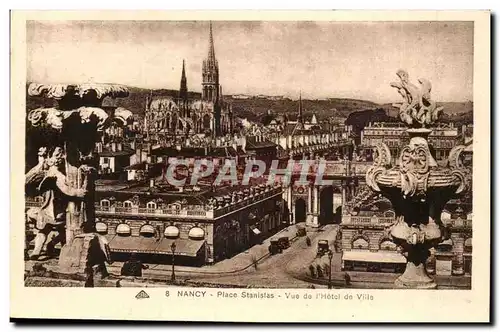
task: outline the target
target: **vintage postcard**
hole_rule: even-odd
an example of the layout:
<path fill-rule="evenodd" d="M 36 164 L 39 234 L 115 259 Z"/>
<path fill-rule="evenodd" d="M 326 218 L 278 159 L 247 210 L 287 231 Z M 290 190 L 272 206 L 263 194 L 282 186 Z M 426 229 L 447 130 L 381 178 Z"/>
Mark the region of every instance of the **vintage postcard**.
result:
<path fill-rule="evenodd" d="M 11 318 L 253 322 L 484 322 L 490 321 L 490 13 L 486 11 L 320 11 L 310 12 L 246 11 L 224 12 L 170 11 L 12 11 L 11 18 L 12 153 L 11 158 Z"/>

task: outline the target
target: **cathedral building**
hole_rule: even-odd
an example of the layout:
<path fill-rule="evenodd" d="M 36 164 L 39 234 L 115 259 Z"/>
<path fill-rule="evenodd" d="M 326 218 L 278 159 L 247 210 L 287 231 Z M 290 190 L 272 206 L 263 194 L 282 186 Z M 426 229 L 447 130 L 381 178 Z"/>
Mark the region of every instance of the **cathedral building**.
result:
<path fill-rule="evenodd" d="M 183 61 L 179 93 L 177 98 L 171 97 L 156 97 L 150 96 L 147 101 L 144 127 L 148 135 L 154 140 L 161 142 L 172 136 L 185 136 L 199 134 L 212 137 L 218 137 L 223 136 L 233 131 L 233 117 L 231 105 L 224 101 L 222 90 L 219 80 L 219 66 L 215 54 L 212 26 L 210 22 L 208 53 L 202 64 L 202 87 L 201 99 L 195 99 L 189 98 L 185 62 Z"/>

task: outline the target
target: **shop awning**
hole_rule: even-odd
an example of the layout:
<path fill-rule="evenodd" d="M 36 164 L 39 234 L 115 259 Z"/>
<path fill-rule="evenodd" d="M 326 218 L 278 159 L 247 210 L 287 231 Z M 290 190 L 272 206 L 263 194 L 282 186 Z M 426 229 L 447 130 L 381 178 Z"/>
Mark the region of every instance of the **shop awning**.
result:
<path fill-rule="evenodd" d="M 399 263 L 406 264 L 407 260 L 403 255 L 397 252 L 381 251 L 377 252 L 361 251 L 344 251 L 342 257 L 344 261 L 372 262 L 383 263 Z"/>
<path fill-rule="evenodd" d="M 156 253 L 161 254 L 172 254 L 171 246 L 174 241 L 176 245 L 175 252 L 175 256 L 183 256 L 196 257 L 198 253 L 205 243 L 205 241 L 184 239 L 169 239 L 163 238 L 158 244 L 156 248 Z"/>
<path fill-rule="evenodd" d="M 206 241 L 200 241 L 185 239 L 170 239 L 164 238 L 158 241 L 155 237 L 150 238 L 141 236 L 119 236 L 115 235 L 113 236 L 107 236 L 111 252 L 141 253 L 158 254 L 172 254 L 171 246 L 174 241 L 176 245 L 175 255 L 183 256 L 196 257 L 205 242 Z"/>
<path fill-rule="evenodd" d="M 152 237 L 134 236 L 122 236 L 117 235 L 113 236 L 107 236 L 111 252 L 149 253 L 153 253 L 158 243 L 156 239 Z"/>

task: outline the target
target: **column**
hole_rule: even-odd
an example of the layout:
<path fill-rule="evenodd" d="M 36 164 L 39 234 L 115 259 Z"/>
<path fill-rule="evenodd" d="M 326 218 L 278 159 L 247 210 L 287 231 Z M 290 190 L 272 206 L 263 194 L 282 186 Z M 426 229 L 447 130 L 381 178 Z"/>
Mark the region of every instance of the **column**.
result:
<path fill-rule="evenodd" d="M 319 198 L 319 186 L 315 186 L 312 188 L 314 201 L 313 202 L 312 221 L 312 226 L 314 227 L 318 227 L 319 225 L 319 216 L 318 218 L 319 210 L 319 203 L 320 205 Z"/>
<path fill-rule="evenodd" d="M 464 240 L 463 236 L 462 236 L 458 234 L 452 234 L 453 248 L 453 253 L 454 255 L 452 261 L 452 274 L 455 275 L 463 275 L 464 273 L 464 258 L 463 254 L 464 250 L 464 244 L 465 240 Z"/>
<path fill-rule="evenodd" d="M 332 198 L 333 206 L 333 212 L 335 213 L 337 208 L 340 206 L 342 206 L 342 194 L 340 194 L 334 191 L 333 194 Z"/>
<path fill-rule="evenodd" d="M 288 219 L 290 224 L 295 223 L 294 216 L 294 212 L 292 204 L 292 193 L 291 186 L 288 186 L 286 190 L 287 190 L 287 200 L 289 219 Z"/>
<path fill-rule="evenodd" d="M 312 213 L 313 211 L 313 207 L 312 209 L 313 203 L 313 199 L 312 188 L 310 185 L 308 188 L 308 198 L 307 213 L 308 215 Z"/>
<path fill-rule="evenodd" d="M 347 202 L 346 201 L 346 186 L 344 182 L 341 183 L 342 191 L 342 210 L 344 210 L 344 207 Z"/>

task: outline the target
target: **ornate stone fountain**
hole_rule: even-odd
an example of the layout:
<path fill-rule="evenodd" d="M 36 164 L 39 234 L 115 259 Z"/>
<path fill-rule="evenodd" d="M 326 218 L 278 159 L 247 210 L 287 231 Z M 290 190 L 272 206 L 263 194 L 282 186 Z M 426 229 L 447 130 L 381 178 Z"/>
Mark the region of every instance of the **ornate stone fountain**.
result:
<path fill-rule="evenodd" d="M 95 233 L 95 212 L 94 201 L 97 160 L 94 151 L 96 142 L 114 114 L 114 109 L 110 109 L 109 114 L 102 107 L 102 100 L 107 97 L 115 98 L 128 96 L 128 91 L 124 86 L 105 84 L 93 84 L 71 85 L 66 84 L 48 85 L 32 83 L 28 88 L 28 94 L 57 100 L 58 106 L 51 108 L 40 108 L 30 111 L 27 118 L 28 135 L 35 135 L 41 140 L 33 143 L 38 151 L 38 164 L 26 173 L 26 194 L 41 195 L 44 199 L 41 207 L 28 210 L 27 215 L 35 224 L 38 232 L 35 238 L 35 248 L 30 258 L 37 261 L 44 245 L 47 244 L 47 256 L 54 250 L 54 240 L 46 244 L 49 232 L 56 230 L 58 233 L 57 240 L 63 245 L 59 257 L 59 272 L 92 275 L 92 269 L 98 266 L 105 273 L 105 261 L 109 261 L 109 250 L 105 238 Z"/>
<path fill-rule="evenodd" d="M 409 82 L 407 71 L 399 70 L 397 74 L 401 82 L 390 83 L 392 87 L 397 88 L 403 99 L 403 103 L 393 105 L 399 107 L 399 117 L 409 128 L 407 132 L 410 138 L 409 144 L 402 147 L 397 165 L 391 165 L 391 157 L 389 147 L 383 142 L 376 146 L 376 158 L 373 166 L 369 168 L 366 174 L 367 185 L 374 191 L 382 194 L 390 200 L 396 213 L 396 220 L 390 231 L 393 240 L 402 250 L 407 259 L 406 271 L 396 280 L 396 286 L 406 288 L 437 288 L 436 282 L 427 274 L 425 264 L 430 254 L 429 250 L 443 240 L 443 226 L 440 219 L 441 213 L 445 205 L 452 197 L 466 191 L 468 184 L 468 172 L 461 163 L 460 154 L 465 146 L 456 146 L 450 153 L 447 165 L 439 166 L 430 151 L 428 137 L 432 130 L 428 128 L 436 121 L 441 110 L 430 97 L 431 86 L 430 82 L 419 78 L 420 88 Z"/>

